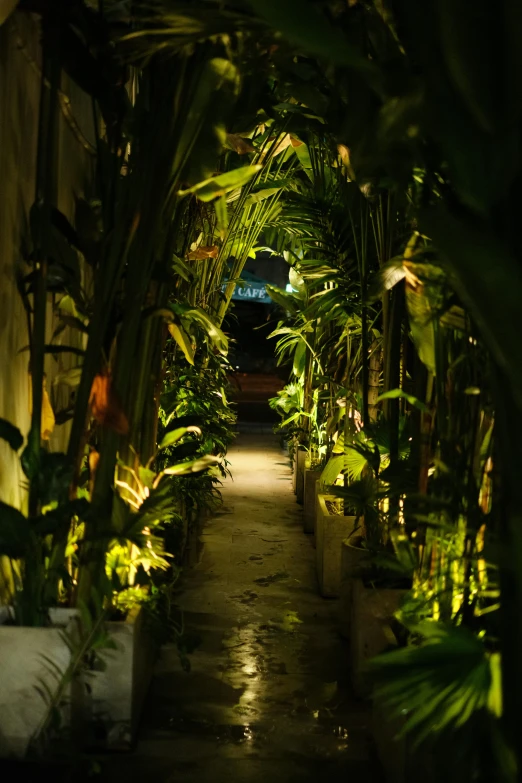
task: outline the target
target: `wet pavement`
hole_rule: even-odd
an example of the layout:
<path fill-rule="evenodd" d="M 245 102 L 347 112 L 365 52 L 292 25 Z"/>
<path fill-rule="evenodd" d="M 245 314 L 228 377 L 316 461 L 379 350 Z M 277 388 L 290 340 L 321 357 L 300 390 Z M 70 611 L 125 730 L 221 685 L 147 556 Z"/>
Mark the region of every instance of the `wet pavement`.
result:
<path fill-rule="evenodd" d="M 296 783 L 338 781 L 345 783 L 378 783 L 368 729 L 368 707 L 352 698 L 347 680 L 347 648 L 336 632 L 337 602 L 320 598 L 317 594 L 312 539 L 302 533 L 300 509 L 292 492 L 289 465 L 274 436 L 242 434 L 229 454 L 234 478 L 223 486 L 223 505 L 215 517 L 207 522 L 202 535 L 203 549 L 199 565 L 185 571 L 179 599 L 187 632 L 200 636 L 200 645 L 190 657 L 191 672 L 183 672 L 175 646 L 163 648 L 149 695 L 136 751 L 120 759 L 118 765 L 123 780 L 151 779 L 159 783 Z"/>

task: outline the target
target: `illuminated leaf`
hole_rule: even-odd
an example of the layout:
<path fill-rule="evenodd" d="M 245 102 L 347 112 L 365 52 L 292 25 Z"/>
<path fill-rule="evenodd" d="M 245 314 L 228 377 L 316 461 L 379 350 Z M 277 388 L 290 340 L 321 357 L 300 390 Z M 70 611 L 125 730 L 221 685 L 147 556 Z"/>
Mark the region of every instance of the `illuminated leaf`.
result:
<path fill-rule="evenodd" d="M 175 323 L 169 323 L 168 328 L 169 332 L 177 344 L 181 349 L 188 363 L 194 366 L 194 353 L 190 339 L 184 329 Z"/>
<path fill-rule="evenodd" d="M 409 629 L 424 638 L 423 643 L 380 655 L 371 662 L 373 672 L 378 681 L 376 696 L 396 713 L 407 717 L 401 734 L 413 734 L 415 742 L 420 742 L 435 731 L 439 732 L 448 727 L 455 729 L 468 721 L 474 713 L 487 708 L 497 715 L 501 709 L 499 684 L 498 657 L 492 659 L 483 643 L 470 631 L 463 627 L 453 627 L 434 622 L 424 622 Z"/>
<path fill-rule="evenodd" d="M 257 164 L 232 170 L 205 180 L 185 190 L 179 191 L 179 195 L 196 194 L 199 199 L 205 202 L 209 202 L 215 199 L 225 195 L 229 192 L 246 184 L 261 169 L 261 165 Z"/>
<path fill-rule="evenodd" d="M 213 345 L 222 355 L 226 355 L 228 348 L 228 339 L 221 329 L 217 326 L 209 315 L 202 309 L 198 307 L 189 309 L 184 312 L 183 317 L 183 321 L 196 321 L 205 331 Z"/>
<path fill-rule="evenodd" d="M 411 405 L 424 412 L 429 410 L 428 406 L 423 402 L 414 396 L 405 392 L 403 389 L 392 389 L 382 394 L 377 398 L 376 403 L 388 399 L 396 399 L 401 398 L 406 400 Z"/>
<path fill-rule="evenodd" d="M 210 455 L 206 455 L 206 456 L 190 461 L 171 466 L 162 471 L 162 475 L 188 475 L 192 473 L 200 472 L 207 469 L 211 466 L 216 464 L 220 461 L 217 457 Z"/>
<path fill-rule="evenodd" d="M 331 456 L 321 474 L 320 483 L 322 487 L 333 485 L 341 472 L 342 472 L 344 464 L 344 458 L 343 454 L 338 456 Z"/>
<path fill-rule="evenodd" d="M 172 445 L 176 443 L 187 433 L 192 432 L 200 435 L 201 431 L 199 427 L 195 426 L 189 426 L 187 427 L 182 427 L 178 428 L 166 433 L 160 444 L 158 448 L 162 449 Z"/>

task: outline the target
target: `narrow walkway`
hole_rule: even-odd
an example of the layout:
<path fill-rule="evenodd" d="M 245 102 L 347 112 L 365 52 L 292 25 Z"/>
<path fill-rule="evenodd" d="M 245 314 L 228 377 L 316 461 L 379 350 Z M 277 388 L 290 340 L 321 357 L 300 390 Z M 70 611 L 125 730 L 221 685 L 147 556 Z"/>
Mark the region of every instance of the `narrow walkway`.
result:
<path fill-rule="evenodd" d="M 266 435 L 240 435 L 229 456 L 234 479 L 226 482 L 223 491 L 224 506 L 205 527 L 203 555 L 198 566 L 184 573 L 181 600 L 187 628 L 201 636 L 201 645 L 191 657 L 191 673 L 182 672 L 175 649 L 164 649 L 152 686 L 136 753 L 123 763 L 132 769 L 131 780 L 148 779 L 163 783 L 290 783 L 323 782 L 371 783 L 366 707 L 352 700 L 345 681 L 347 650 L 336 634 L 336 603 L 317 596 L 312 541 L 302 533 L 301 511 L 292 492 L 290 470 L 274 436 Z"/>

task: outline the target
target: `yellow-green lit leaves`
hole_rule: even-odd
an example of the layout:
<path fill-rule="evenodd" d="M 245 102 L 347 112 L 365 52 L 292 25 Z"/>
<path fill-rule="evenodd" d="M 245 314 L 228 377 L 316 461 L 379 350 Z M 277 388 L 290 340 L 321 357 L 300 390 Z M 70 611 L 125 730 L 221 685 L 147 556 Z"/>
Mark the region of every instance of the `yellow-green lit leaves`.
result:
<path fill-rule="evenodd" d="M 293 289 L 297 291 L 301 297 L 306 294 L 306 284 L 302 276 L 294 267 L 290 267 L 289 274 L 289 281 Z"/>
<path fill-rule="evenodd" d="M 197 343 L 203 332 L 203 339 L 207 340 L 215 350 L 225 356 L 228 351 L 228 340 L 226 336 L 213 320 L 202 308 L 196 307 L 192 308 L 178 303 L 171 303 L 168 308 L 160 308 L 151 315 L 160 315 L 166 319 L 169 331 L 176 343 L 181 349 L 188 363 L 194 365 L 194 356 Z M 199 326 L 199 335 L 196 330 Z"/>
<path fill-rule="evenodd" d="M 228 351 L 228 339 L 221 329 L 217 326 L 209 315 L 201 308 L 188 309 L 184 314 L 185 321 L 191 321 L 199 324 L 207 335 L 214 348 L 223 355 L 226 355 Z"/>
<path fill-rule="evenodd" d="M 298 311 L 298 302 L 294 294 L 290 294 L 275 286 L 267 285 L 266 288 L 271 299 L 277 304 L 292 315 L 296 315 Z"/>
<path fill-rule="evenodd" d="M 155 479 L 153 485 L 153 490 L 157 491 L 158 488 L 164 485 L 159 483 L 164 476 L 184 476 L 202 472 L 216 465 L 220 462 L 220 458 L 210 455 L 205 456 L 170 466 L 158 474 Z"/>
<path fill-rule="evenodd" d="M 229 257 L 240 258 L 246 257 L 255 259 L 256 255 L 255 249 L 250 247 L 250 242 L 241 239 L 241 235 L 238 237 L 234 237 L 231 241 L 227 241 L 227 253 Z"/>
<path fill-rule="evenodd" d="M 167 468 L 163 471 L 163 475 L 169 475 L 173 476 L 188 475 L 192 473 L 196 473 L 201 472 L 220 462 L 219 458 L 211 455 L 207 455 L 197 459 L 185 462 Z"/>
<path fill-rule="evenodd" d="M 192 365 L 194 364 L 194 351 L 190 337 L 182 326 L 174 322 L 168 324 L 168 328 L 169 332 L 176 343 L 182 351 L 188 363 Z"/>
<path fill-rule="evenodd" d="M 184 436 L 188 433 L 194 433 L 201 436 L 201 431 L 199 427 L 195 426 L 189 426 L 187 427 L 180 427 L 166 433 L 158 447 L 160 450 L 176 444 Z"/>
<path fill-rule="evenodd" d="M 492 654 L 489 659 L 491 676 L 491 685 L 488 696 L 488 710 L 498 718 L 502 717 L 502 666 L 500 653 L 497 652 Z"/>
<path fill-rule="evenodd" d="M 278 193 L 282 190 L 282 187 L 278 187 L 269 182 L 267 182 L 260 188 L 246 198 L 245 203 L 245 207 L 251 206 L 251 205 L 259 203 L 272 196 Z"/>
<path fill-rule="evenodd" d="M 215 200 L 214 204 L 215 214 L 216 212 L 217 227 L 221 239 L 224 240 L 225 238 L 228 225 L 228 214 L 226 196 L 222 195 Z"/>
<path fill-rule="evenodd" d="M 189 194 L 195 194 L 202 202 L 209 202 L 222 197 L 234 190 L 241 187 L 251 180 L 262 167 L 258 164 L 238 168 L 210 178 L 203 181 L 187 189 L 179 191 L 179 195 L 182 196 Z"/>
<path fill-rule="evenodd" d="M 306 364 L 306 350 L 307 346 L 305 340 L 300 340 L 297 344 L 294 354 L 293 365 L 293 372 L 296 377 L 299 378 L 303 377 L 304 375 Z"/>
<path fill-rule="evenodd" d="M 179 195 L 195 194 L 202 202 L 214 202 L 218 229 L 222 238 L 224 237 L 228 224 L 227 202 L 226 195 L 239 189 L 249 182 L 261 169 L 261 165 L 257 164 L 234 169 L 209 178 L 187 189 L 179 191 Z"/>
<path fill-rule="evenodd" d="M 313 177 L 312 173 L 312 165 L 309 148 L 305 143 L 298 144 L 294 145 L 294 151 L 303 169 L 307 174 L 312 181 Z"/>
<path fill-rule="evenodd" d="M 377 403 L 384 400 L 391 399 L 404 399 L 413 407 L 415 407 L 424 412 L 429 410 L 428 406 L 423 402 L 413 395 L 407 393 L 403 390 L 398 388 L 387 391 L 379 396 L 376 401 Z"/>
<path fill-rule="evenodd" d="M 430 372 L 435 375 L 436 371 L 435 346 L 435 320 L 437 316 L 437 312 L 434 306 L 434 301 L 424 286 L 414 287 L 406 286 L 406 300 L 409 317 L 410 328 L 413 341 L 420 359 Z"/>
<path fill-rule="evenodd" d="M 191 185 L 206 180 L 215 169 L 216 161 L 226 141 L 226 125 L 239 93 L 240 85 L 240 75 L 234 64 L 225 58 L 215 57 L 204 63 L 199 73 L 186 74 L 194 87 L 187 109 L 183 114 L 182 131 L 177 145 L 173 169 L 173 179 L 178 182 L 187 182 Z"/>
<path fill-rule="evenodd" d="M 490 655 L 482 641 L 465 627 L 455 627 L 434 622 L 424 622 L 409 628 L 423 638 L 423 643 L 388 652 L 373 659 L 371 666 L 377 683 L 376 697 L 383 702 L 396 714 L 406 717 L 401 734 L 411 734 L 415 744 L 419 743 L 429 736 L 447 729 L 454 730 L 464 725 L 473 715 L 487 708 L 497 717 L 501 710 L 500 691 L 500 662 L 497 655 Z"/>
<path fill-rule="evenodd" d="M 320 486 L 325 487 L 330 486 L 334 484 L 337 478 L 342 471 L 344 466 L 344 456 L 342 455 L 331 456 L 320 476 Z"/>

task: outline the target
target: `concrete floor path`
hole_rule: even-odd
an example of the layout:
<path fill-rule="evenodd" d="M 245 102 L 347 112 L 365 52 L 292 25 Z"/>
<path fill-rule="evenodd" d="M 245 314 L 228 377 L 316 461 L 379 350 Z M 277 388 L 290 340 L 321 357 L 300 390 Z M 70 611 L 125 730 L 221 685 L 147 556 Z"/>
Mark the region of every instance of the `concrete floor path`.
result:
<path fill-rule="evenodd" d="M 186 629 L 199 635 L 202 643 L 191 656 L 191 672 L 182 671 L 175 647 L 164 647 L 152 684 L 136 751 L 118 764 L 123 779 L 169 783 L 301 783 L 312 782 L 374 783 L 367 707 L 352 698 L 347 681 L 347 649 L 336 633 L 336 602 L 319 598 L 316 586 L 313 541 L 301 530 L 301 511 L 292 492 L 289 464 L 274 435 L 240 435 L 229 455 L 233 477 L 223 486 L 223 504 L 216 516 L 205 524 L 201 562 L 184 572 L 179 600 L 184 612 Z"/>

